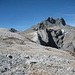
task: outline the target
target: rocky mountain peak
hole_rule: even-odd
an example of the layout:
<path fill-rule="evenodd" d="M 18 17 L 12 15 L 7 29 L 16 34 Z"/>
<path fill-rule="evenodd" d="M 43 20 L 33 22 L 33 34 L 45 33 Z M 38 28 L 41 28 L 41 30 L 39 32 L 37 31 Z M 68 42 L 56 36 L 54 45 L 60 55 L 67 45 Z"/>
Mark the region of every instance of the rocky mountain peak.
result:
<path fill-rule="evenodd" d="M 51 22 L 49 23 L 60 25 L 58 24 L 62 25 L 60 24 L 65 25 L 66 25 L 66 23 L 64 19 L 62 18 L 53 19 L 51 15 L 50 17 L 47 17 L 49 18 L 45 21 Z"/>
<path fill-rule="evenodd" d="M 47 21 L 48 21 L 53 24 L 55 23 L 55 21 L 52 17 L 51 15 L 50 17 L 48 17 Z"/>
<path fill-rule="evenodd" d="M 65 20 L 62 18 L 57 18 L 56 20 L 55 18 L 56 24 L 65 26 L 66 24 Z"/>
<path fill-rule="evenodd" d="M 25 31 L 26 33 L 35 31 L 48 28 L 56 26 L 59 27 L 65 26 L 66 24 L 65 20 L 62 18 L 57 18 L 55 19 L 51 16 L 49 17 L 45 20 L 42 21 L 36 25 L 33 26 L 26 30 Z"/>
<path fill-rule="evenodd" d="M 74 34 L 75 36 L 75 31 L 74 30 L 75 28 L 68 25 L 67 26 L 65 21 L 64 18 L 60 17 L 62 18 L 55 18 L 57 19 L 52 18 L 52 16 L 49 17 L 47 17 L 49 18 L 41 22 L 36 25 L 33 26 L 27 30 L 22 33 L 21 34 L 25 36 L 29 39 L 35 42 L 44 46 L 47 46 L 59 49 L 69 50 L 70 52 L 70 50 L 74 52 L 75 52 L 75 41 L 74 36 L 75 38 Z M 30 34 L 27 34 L 28 33 Z"/>
<path fill-rule="evenodd" d="M 39 30 L 37 29 L 43 29 L 54 26 L 65 26 L 66 24 L 65 20 L 62 18 L 53 19 L 51 15 L 50 17 L 47 17 L 49 18 L 45 20 L 39 23 L 38 23 L 36 27 L 33 28 L 35 29 Z"/>
<path fill-rule="evenodd" d="M 60 22 L 64 25 L 66 25 L 66 23 L 64 19 L 62 18 L 60 18 Z"/>

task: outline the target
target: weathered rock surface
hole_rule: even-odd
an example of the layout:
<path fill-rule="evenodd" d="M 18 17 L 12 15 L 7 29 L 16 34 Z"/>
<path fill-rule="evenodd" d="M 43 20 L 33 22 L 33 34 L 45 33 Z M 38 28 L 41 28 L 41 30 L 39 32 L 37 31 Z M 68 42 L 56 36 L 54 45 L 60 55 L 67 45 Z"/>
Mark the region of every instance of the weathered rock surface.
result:
<path fill-rule="evenodd" d="M 54 74 L 55 75 L 55 74 L 60 75 L 68 74 L 69 75 L 74 75 L 75 73 L 75 57 L 68 53 L 68 52 L 61 50 L 56 49 L 54 48 L 42 46 L 38 44 L 27 41 L 25 41 L 25 44 L 16 44 L 18 43 L 12 44 L 0 43 L 0 75 L 41 75 L 39 74 L 46 75 L 50 75 Z"/>
<path fill-rule="evenodd" d="M 62 57 L 49 55 L 38 55 L 34 54 L 36 55 L 21 54 L 13 53 L 15 54 L 0 53 L 0 75 L 40 75 L 40 73 L 47 75 L 68 75 L 66 74 L 71 75 L 75 75 L 75 67 L 74 69 L 75 65 L 75 60 L 73 58 L 69 59 L 70 58 L 67 59 Z"/>
<path fill-rule="evenodd" d="M 43 22 L 36 24 L 38 25 L 33 26 L 27 30 L 22 32 L 19 32 L 20 35 L 24 36 L 30 40 L 39 44 L 46 46 L 54 47 L 55 48 L 67 50 L 72 51 L 74 52 L 75 50 L 75 40 L 74 42 L 75 38 L 75 27 L 74 27 L 67 25 L 66 24 L 64 19 L 62 18 L 58 19 L 60 18 L 54 19 L 51 17 L 50 16 L 47 20 L 41 21 Z"/>
<path fill-rule="evenodd" d="M 62 18 L 53 19 L 52 17 L 47 17 L 49 18 L 41 22 L 36 25 L 35 25 L 30 28 L 24 31 L 26 32 L 23 33 L 26 33 L 36 31 L 40 29 L 43 29 L 56 26 L 65 26 L 66 24 L 65 20 Z M 22 34 L 22 33 L 21 32 L 21 34 Z"/>
<path fill-rule="evenodd" d="M 13 28 L 12 28 L 8 30 L 11 32 L 16 32 L 18 31 Z"/>
<path fill-rule="evenodd" d="M 34 30 L 34 32 L 27 31 L 30 32 L 26 34 L 25 32 L 20 32 L 19 34 L 18 30 L 16 33 L 14 33 L 11 31 L 7 29 L 1 28 L 0 29 L 0 75 L 75 75 L 75 54 L 74 52 L 70 52 L 70 50 L 73 51 L 74 51 L 75 43 L 74 38 L 75 40 L 75 31 L 74 27 L 69 27 L 71 26 L 64 25 L 64 21 L 63 21 L 62 25 L 50 27 L 42 29 Z M 55 24 L 56 22 L 56 20 L 55 20 L 50 17 L 50 20 L 49 20 L 51 24 Z M 60 48 L 61 49 L 56 49 L 56 48 Z M 65 49 L 68 49 L 66 52 Z M 45 46 L 42 46 L 43 44 Z M 32 29 L 31 31 L 33 31 Z M 42 45 L 40 45 L 41 43 Z M 20 34 L 21 33 L 23 34 Z M 55 48 L 52 48 L 53 47 Z M 63 49 L 65 50 L 62 50 Z M 69 50 L 69 53 L 68 51 Z"/>
<path fill-rule="evenodd" d="M 0 43 L 13 44 L 17 43 L 18 44 L 24 44 L 24 41 L 27 40 L 26 38 L 22 36 L 17 34 L 18 33 L 13 33 L 6 29 L 2 28 L 0 28 Z"/>

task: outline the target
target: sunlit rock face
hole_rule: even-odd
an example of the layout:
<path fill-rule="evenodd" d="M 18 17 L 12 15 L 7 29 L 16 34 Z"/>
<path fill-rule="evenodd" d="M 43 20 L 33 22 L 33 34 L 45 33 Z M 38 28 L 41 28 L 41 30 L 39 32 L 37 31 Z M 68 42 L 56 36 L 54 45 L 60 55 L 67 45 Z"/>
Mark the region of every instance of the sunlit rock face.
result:
<path fill-rule="evenodd" d="M 49 29 L 44 29 L 42 30 L 38 30 L 38 31 L 27 34 L 26 37 L 35 42 L 41 45 L 46 46 L 53 47 L 54 48 L 58 48 L 58 49 L 63 47 L 63 43 L 64 35 L 63 31 L 61 29 L 55 30 L 51 29 L 47 30 Z M 29 38 L 29 36 L 32 36 L 32 38 Z"/>
<path fill-rule="evenodd" d="M 40 44 L 44 46 L 48 46 L 60 49 L 68 50 L 73 51 L 75 51 L 75 46 L 74 42 L 75 38 L 74 40 L 75 34 L 75 27 L 74 27 L 67 25 L 66 24 L 65 20 L 62 18 L 53 19 L 52 17 L 47 17 L 49 18 L 41 22 L 36 25 L 35 25 L 28 29 L 22 32 L 20 32 L 20 34 L 25 36 L 34 42 Z M 31 38 L 28 36 L 33 36 Z"/>

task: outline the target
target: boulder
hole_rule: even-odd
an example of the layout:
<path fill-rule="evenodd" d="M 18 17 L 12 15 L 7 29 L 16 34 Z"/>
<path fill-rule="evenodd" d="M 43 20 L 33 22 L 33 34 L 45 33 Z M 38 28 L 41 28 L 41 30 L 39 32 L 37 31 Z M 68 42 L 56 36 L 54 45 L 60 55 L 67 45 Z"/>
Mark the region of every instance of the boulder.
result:
<path fill-rule="evenodd" d="M 8 30 L 11 32 L 16 32 L 18 31 L 13 28 L 12 28 Z"/>
<path fill-rule="evenodd" d="M 47 30 L 49 29 L 42 29 L 40 30 L 39 30 L 35 32 L 28 33 L 25 37 L 28 38 L 34 42 L 35 42 L 42 45 L 47 46 L 53 47 L 56 48 L 60 48 L 64 45 L 63 44 L 64 32 L 63 34 L 61 29 L 55 30 L 51 29 Z M 31 38 L 30 39 L 30 37 L 31 37 Z"/>
<path fill-rule="evenodd" d="M 46 46 L 48 46 L 60 49 L 66 49 L 67 50 L 68 49 L 74 51 L 75 51 L 75 27 L 69 26 L 71 25 L 66 25 L 66 23 L 64 19 L 62 18 L 53 19 L 52 17 L 47 17 L 49 18 L 41 22 L 36 25 L 33 26 L 25 31 L 24 31 L 20 33 L 22 36 L 26 36 L 28 38 L 32 41 L 39 44 Z M 72 43 L 70 46 L 69 43 L 70 43 L 72 42 Z M 68 46 L 69 44 L 69 48 Z"/>

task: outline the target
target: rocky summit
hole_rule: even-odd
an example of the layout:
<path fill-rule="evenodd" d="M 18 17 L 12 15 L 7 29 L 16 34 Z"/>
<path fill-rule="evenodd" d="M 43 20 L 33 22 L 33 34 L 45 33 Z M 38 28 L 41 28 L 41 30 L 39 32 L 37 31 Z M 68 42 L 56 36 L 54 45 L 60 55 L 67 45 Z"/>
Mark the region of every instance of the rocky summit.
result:
<path fill-rule="evenodd" d="M 66 25 L 66 23 L 64 19 L 62 18 L 52 19 L 54 18 L 50 17 L 49 18 L 45 20 L 40 23 L 38 23 L 38 24 L 33 26 L 27 30 L 23 31 L 24 32 L 20 32 L 18 33 L 24 36 L 30 40 L 39 44 L 46 46 L 53 47 L 54 48 L 67 50 L 75 52 L 75 27 L 69 26 L 71 25 Z"/>
<path fill-rule="evenodd" d="M 36 25 L 35 25 L 28 29 L 24 31 L 18 31 L 13 28 L 10 29 L 0 28 L 0 75 L 75 75 L 75 27 L 69 26 L 71 25 L 66 25 L 66 23 L 64 19 L 62 18 L 52 19 L 54 18 L 50 17 L 49 18 Z"/>

